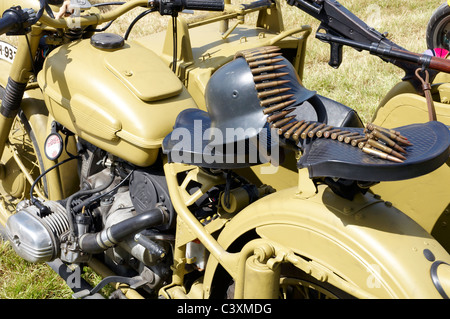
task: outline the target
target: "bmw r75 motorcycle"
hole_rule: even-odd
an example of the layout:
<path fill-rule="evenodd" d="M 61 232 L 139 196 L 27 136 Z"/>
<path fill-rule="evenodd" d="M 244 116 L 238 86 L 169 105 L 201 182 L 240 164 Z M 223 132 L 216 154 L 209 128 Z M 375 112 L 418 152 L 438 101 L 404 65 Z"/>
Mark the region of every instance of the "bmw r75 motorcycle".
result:
<path fill-rule="evenodd" d="M 279 1 L 261 0 L 238 5 L 218 0 L 134 0 L 112 4 L 111 11 L 100 11 L 102 5 L 79 0 L 5 0 L 0 3 L 0 32 L 18 38 L 17 47 L 1 41 L 0 80 L 0 142 L 1 220 L 5 235 L 18 255 L 31 262 L 46 262 L 64 278 L 71 277 L 79 265 L 87 265 L 104 279 L 94 288 L 82 281 L 73 287 L 75 298 L 99 297 L 98 291 L 109 283 L 117 289 L 114 296 L 130 298 L 380 298 L 448 298 L 450 294 L 450 233 L 443 226 L 449 218 L 449 81 L 445 80 L 450 64 L 446 59 L 407 51 L 361 21 L 338 2 L 329 0 L 287 0 L 288 4 L 310 14 L 322 23 L 315 37 L 330 44 L 330 66 L 339 67 L 344 45 L 367 51 L 405 70 L 405 77 L 385 98 L 371 122 L 364 126 L 355 111 L 302 86 L 306 42 L 312 30 L 308 25 L 285 30 Z M 148 8 L 135 19 L 153 13 L 172 17 L 166 31 L 134 40 L 110 33 L 101 27 L 137 7 Z M 221 12 L 188 23 L 177 14 L 185 9 Z M 243 24 L 246 14 L 257 12 L 258 18 L 255 26 Z"/>

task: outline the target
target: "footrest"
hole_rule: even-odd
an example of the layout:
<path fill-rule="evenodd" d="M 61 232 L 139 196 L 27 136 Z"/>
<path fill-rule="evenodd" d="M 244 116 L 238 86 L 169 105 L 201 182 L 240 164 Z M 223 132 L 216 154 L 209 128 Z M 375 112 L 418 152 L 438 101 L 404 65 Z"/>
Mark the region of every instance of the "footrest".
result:
<path fill-rule="evenodd" d="M 330 139 L 323 138 L 313 140 L 305 145 L 304 154 L 297 163 L 299 168 L 308 168 L 310 177 L 326 177 L 341 178 L 362 181 L 392 181 L 412 178 L 426 174 L 438 168 L 449 159 L 450 151 L 450 131 L 443 123 L 433 121 L 419 124 L 414 124 L 394 129 L 400 131 L 413 145 L 407 147 L 406 159 L 401 163 L 393 162 L 367 154 L 357 147 Z M 352 131 L 363 133 L 363 129 L 355 128 Z"/>

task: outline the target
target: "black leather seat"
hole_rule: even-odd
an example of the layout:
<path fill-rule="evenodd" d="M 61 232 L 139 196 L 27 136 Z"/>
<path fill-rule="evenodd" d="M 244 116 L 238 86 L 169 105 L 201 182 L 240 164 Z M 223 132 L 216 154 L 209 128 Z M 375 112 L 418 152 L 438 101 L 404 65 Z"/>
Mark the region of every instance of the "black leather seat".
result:
<path fill-rule="evenodd" d="M 395 163 L 366 154 L 356 147 L 329 139 L 318 139 L 306 144 L 304 154 L 297 163 L 299 167 L 308 167 L 310 178 L 319 177 L 329 177 L 363 181 L 392 181 L 412 178 L 426 174 L 436 169 L 447 161 L 450 155 L 450 132 L 447 126 L 439 122 L 432 122 L 414 124 L 394 129 L 400 131 L 413 145 L 407 147 L 406 160 L 402 163 Z M 351 129 L 347 128 L 346 131 L 363 131 L 359 128 Z"/>

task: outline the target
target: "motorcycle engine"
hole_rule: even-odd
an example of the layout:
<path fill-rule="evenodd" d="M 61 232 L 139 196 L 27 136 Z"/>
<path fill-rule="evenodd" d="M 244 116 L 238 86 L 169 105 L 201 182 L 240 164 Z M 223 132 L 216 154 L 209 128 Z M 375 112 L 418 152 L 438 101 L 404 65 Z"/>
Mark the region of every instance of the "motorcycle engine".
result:
<path fill-rule="evenodd" d="M 174 215 L 162 167 L 155 165 L 147 169 L 133 167 L 127 163 L 114 157 L 86 142 L 80 141 L 82 148 L 80 166 L 80 191 L 61 201 L 47 201 L 43 203 L 48 213 L 42 215 L 42 210 L 28 200 L 17 204 L 17 212 L 8 219 L 5 230 L 16 253 L 26 260 L 35 263 L 48 262 L 59 258 L 66 263 L 85 263 L 94 255 L 123 277 L 139 275 L 147 281 L 149 289 L 161 285 L 170 274 L 170 261 L 171 245 L 174 240 L 173 229 Z M 135 219 L 139 221 L 140 216 L 144 216 L 156 208 L 160 208 L 168 218 L 162 223 L 149 228 L 141 225 L 133 225 L 135 230 L 131 229 L 119 242 L 108 244 L 99 252 L 85 251 L 82 246 L 82 237 L 88 235 L 98 235 L 101 239 L 114 226 L 120 225 L 127 221 Z M 70 215 L 76 235 L 74 239 L 69 220 Z"/>

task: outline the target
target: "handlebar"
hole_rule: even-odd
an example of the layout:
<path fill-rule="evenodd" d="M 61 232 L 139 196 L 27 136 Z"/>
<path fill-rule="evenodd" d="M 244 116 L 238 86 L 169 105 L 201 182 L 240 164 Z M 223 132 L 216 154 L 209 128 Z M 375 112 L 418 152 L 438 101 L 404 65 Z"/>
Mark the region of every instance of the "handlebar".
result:
<path fill-rule="evenodd" d="M 3 34 L 16 29 L 20 26 L 20 16 L 14 11 L 10 9 L 6 11 L 5 12 L 0 20 L 0 34 Z"/>
<path fill-rule="evenodd" d="M 39 21 L 45 25 L 52 28 L 67 28 L 69 24 L 68 20 L 71 20 L 76 19 L 76 23 L 80 26 L 96 25 L 111 21 L 116 19 L 127 12 L 137 7 L 146 7 L 159 9 L 161 14 L 168 14 L 172 15 L 176 10 L 182 11 L 184 9 L 193 10 L 216 11 L 224 11 L 224 0 L 143 0 L 132 0 L 123 4 L 119 7 L 105 13 L 91 13 L 87 15 L 74 18 L 71 17 L 67 18 L 55 19 L 43 14 Z M 168 10 L 164 13 L 164 9 Z"/>
<path fill-rule="evenodd" d="M 175 15 L 185 9 L 192 10 L 215 11 L 224 11 L 224 0 L 132 0 L 123 4 L 119 7 L 105 13 L 89 13 L 84 16 L 55 19 L 45 14 L 39 17 L 39 21 L 46 26 L 57 29 L 65 28 L 75 23 L 80 26 L 96 25 L 115 20 L 127 12 L 137 7 L 146 7 L 158 9 L 162 15 Z M 24 29 L 24 24 L 27 21 L 33 21 L 32 16 L 36 14 L 33 9 L 25 9 L 21 10 L 20 7 L 12 7 L 4 12 L 3 16 L 0 20 L 0 34 L 11 32 L 17 32 L 21 29 Z M 21 17 L 22 14 L 27 14 L 27 17 Z M 29 27 L 28 23 L 25 27 Z"/>

